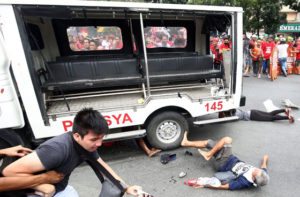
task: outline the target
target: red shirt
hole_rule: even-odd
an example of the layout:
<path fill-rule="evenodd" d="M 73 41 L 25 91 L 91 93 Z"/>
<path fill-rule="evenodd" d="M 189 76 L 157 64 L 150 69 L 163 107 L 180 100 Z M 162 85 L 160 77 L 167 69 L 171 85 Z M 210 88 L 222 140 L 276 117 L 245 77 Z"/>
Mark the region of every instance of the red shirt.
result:
<path fill-rule="evenodd" d="M 226 43 L 222 43 L 219 47 L 220 51 L 223 51 L 224 49 L 227 50 L 231 49 L 231 44 L 230 43 L 224 44 Z"/>
<path fill-rule="evenodd" d="M 266 60 L 270 59 L 271 54 L 274 48 L 275 48 L 275 44 L 271 42 L 272 43 L 266 42 L 262 45 L 262 51 L 264 59 L 268 59 Z"/>
<path fill-rule="evenodd" d="M 296 49 L 298 52 L 296 54 L 296 60 L 300 60 L 300 44 L 298 44 L 296 48 Z"/>
<path fill-rule="evenodd" d="M 221 43 L 219 47 L 219 51 L 221 54 L 220 58 L 223 62 L 223 54 L 222 56 L 223 51 L 231 49 L 231 43 L 225 43 L 227 44 L 223 43 L 222 44 Z"/>
<path fill-rule="evenodd" d="M 218 49 L 218 46 L 214 46 L 212 43 L 210 46 L 210 49 L 212 53 L 214 56 L 214 62 L 216 63 L 220 63 L 218 62 L 222 61 L 222 55 L 218 52 L 220 51 L 216 49 Z"/>
<path fill-rule="evenodd" d="M 123 47 L 123 42 L 121 41 L 120 40 L 116 46 L 116 49 L 122 49 Z"/>

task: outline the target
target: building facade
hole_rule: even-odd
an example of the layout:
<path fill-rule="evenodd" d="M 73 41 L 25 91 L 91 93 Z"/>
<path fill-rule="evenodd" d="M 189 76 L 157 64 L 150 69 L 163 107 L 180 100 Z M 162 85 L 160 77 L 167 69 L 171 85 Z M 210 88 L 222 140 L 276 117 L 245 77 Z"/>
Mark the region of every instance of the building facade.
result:
<path fill-rule="evenodd" d="M 281 13 L 286 14 L 286 23 L 280 25 L 278 32 L 281 33 L 288 34 L 294 37 L 299 37 L 300 35 L 300 12 L 298 12 L 289 8 L 288 6 L 283 6 L 281 12 Z"/>

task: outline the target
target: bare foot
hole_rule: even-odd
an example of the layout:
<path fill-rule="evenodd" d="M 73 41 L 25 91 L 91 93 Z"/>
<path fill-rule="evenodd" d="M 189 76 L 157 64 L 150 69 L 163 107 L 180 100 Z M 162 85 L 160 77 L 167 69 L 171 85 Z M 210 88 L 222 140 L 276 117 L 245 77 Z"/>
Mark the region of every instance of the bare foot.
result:
<path fill-rule="evenodd" d="M 294 117 L 290 115 L 289 116 L 289 123 L 294 123 Z"/>
<path fill-rule="evenodd" d="M 187 146 L 188 142 L 187 135 L 187 131 L 185 131 L 182 142 L 181 141 L 181 146 Z"/>
<path fill-rule="evenodd" d="M 268 155 L 264 155 L 262 160 L 261 167 L 262 168 L 267 168 L 268 163 L 269 159 L 269 156 Z"/>
<path fill-rule="evenodd" d="M 155 155 L 160 152 L 162 151 L 159 149 L 152 148 L 149 154 L 148 153 L 148 157 L 151 157 Z"/>
<path fill-rule="evenodd" d="M 289 117 L 290 116 L 291 108 L 286 108 L 285 110 L 285 114 Z"/>
<path fill-rule="evenodd" d="M 207 159 L 207 161 L 211 159 L 211 155 L 210 157 L 209 152 L 204 151 L 200 149 L 198 149 L 198 152 L 203 156 L 206 161 Z"/>

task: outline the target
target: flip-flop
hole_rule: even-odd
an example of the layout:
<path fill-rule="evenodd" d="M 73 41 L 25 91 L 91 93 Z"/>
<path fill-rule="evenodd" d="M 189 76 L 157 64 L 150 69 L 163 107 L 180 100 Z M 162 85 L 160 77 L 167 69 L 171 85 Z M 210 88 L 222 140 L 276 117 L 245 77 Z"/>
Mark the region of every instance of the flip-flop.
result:
<path fill-rule="evenodd" d="M 162 154 L 160 158 L 160 162 L 163 164 L 165 164 L 170 163 L 168 162 L 176 159 L 176 154 Z"/>

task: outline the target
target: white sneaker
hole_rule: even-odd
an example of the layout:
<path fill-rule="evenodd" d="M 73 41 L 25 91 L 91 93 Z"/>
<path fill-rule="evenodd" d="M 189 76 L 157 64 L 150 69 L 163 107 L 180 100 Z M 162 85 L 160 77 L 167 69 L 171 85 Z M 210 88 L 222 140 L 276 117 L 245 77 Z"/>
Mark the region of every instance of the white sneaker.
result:
<path fill-rule="evenodd" d="M 261 78 L 261 74 L 258 74 L 258 78 Z"/>

